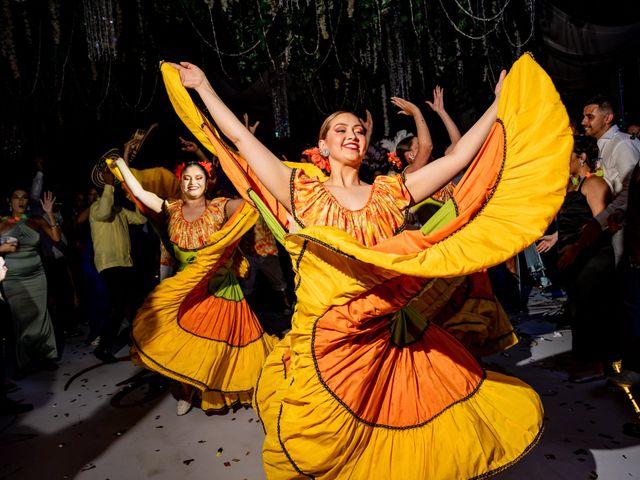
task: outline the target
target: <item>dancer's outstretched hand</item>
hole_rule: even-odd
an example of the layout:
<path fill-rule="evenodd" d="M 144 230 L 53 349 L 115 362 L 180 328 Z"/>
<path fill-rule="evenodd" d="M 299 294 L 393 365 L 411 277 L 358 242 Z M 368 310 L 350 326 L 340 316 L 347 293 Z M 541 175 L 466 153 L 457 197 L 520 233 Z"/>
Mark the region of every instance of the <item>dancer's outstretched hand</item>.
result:
<path fill-rule="evenodd" d="M 253 125 L 250 125 L 249 120 L 248 113 L 245 112 L 243 115 L 244 125 L 251 133 L 255 135 L 255 132 L 260 123 L 260 120 L 256 121 Z"/>
<path fill-rule="evenodd" d="M 391 97 L 391 102 L 401 110 L 397 113 L 402 114 L 410 116 L 414 116 L 420 113 L 419 108 L 414 104 L 404 99 L 397 97 Z"/>
<path fill-rule="evenodd" d="M 444 99 L 443 101 L 444 93 L 443 88 L 439 86 L 436 86 L 433 91 L 433 95 L 434 99 L 433 102 L 425 101 L 425 102 L 435 113 L 440 113 L 444 112 Z"/>
<path fill-rule="evenodd" d="M 178 63 L 167 62 L 179 71 L 180 77 L 183 85 L 187 88 L 197 89 L 198 88 L 207 82 L 206 74 L 197 66 L 188 62 L 182 62 Z"/>

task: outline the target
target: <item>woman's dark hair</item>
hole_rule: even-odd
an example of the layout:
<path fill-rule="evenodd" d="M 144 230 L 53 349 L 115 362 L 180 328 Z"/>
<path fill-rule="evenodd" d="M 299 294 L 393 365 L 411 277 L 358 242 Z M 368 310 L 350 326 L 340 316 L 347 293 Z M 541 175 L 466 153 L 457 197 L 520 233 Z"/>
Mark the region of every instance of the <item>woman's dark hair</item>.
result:
<path fill-rule="evenodd" d="M 184 168 L 182 171 L 191 166 L 196 166 L 200 168 L 204 174 L 207 180 L 210 176 L 208 172 L 203 165 L 201 165 L 198 161 L 194 160 L 190 160 L 185 162 Z"/>
<path fill-rule="evenodd" d="M 396 155 L 400 158 L 403 163 L 407 163 L 405 155 L 411 148 L 411 144 L 415 136 L 411 135 L 404 139 L 399 142 L 396 146 Z"/>
<path fill-rule="evenodd" d="M 586 161 L 591 171 L 595 170 L 599 154 L 597 143 L 595 138 L 583 135 L 574 135 L 574 143 L 573 152 L 577 154 L 577 155 L 586 154 Z"/>

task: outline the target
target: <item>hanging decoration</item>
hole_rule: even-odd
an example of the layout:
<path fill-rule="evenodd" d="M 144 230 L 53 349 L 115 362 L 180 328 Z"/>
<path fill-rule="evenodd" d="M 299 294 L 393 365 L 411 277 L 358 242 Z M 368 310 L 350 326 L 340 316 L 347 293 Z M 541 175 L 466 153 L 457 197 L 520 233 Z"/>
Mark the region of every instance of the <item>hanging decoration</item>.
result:
<path fill-rule="evenodd" d="M 10 0 L 2 0 L 2 27 L 0 30 L 0 44 L 2 48 L 1 52 L 3 57 L 8 59 L 12 74 L 14 80 L 18 80 L 21 76 L 16 53 L 14 37 L 14 26 Z"/>
<path fill-rule="evenodd" d="M 89 57 L 92 61 L 109 60 L 114 60 L 117 56 L 117 39 L 115 26 L 114 11 L 112 0 L 82 0 L 87 47 Z"/>
<path fill-rule="evenodd" d="M 276 67 L 272 70 L 271 85 L 271 96 L 275 129 L 274 133 L 276 138 L 290 138 L 289 110 L 288 105 L 287 82 L 287 69 L 286 56 L 283 55 Z"/>
<path fill-rule="evenodd" d="M 66 128 L 79 118 L 109 120 L 117 112 L 156 114 L 163 97 L 157 74 L 157 60 L 189 60 L 203 67 L 215 82 L 225 83 L 239 95 L 234 100 L 241 104 L 243 92 L 262 93 L 260 79 L 268 79 L 269 100 L 256 110 L 264 108 L 272 114 L 273 128 L 278 138 L 297 138 L 300 130 L 317 124 L 321 117 L 338 109 L 353 110 L 362 117 L 368 108 L 376 122 L 375 136 L 382 136 L 401 127 L 395 115 L 391 115 L 389 97 L 395 94 L 421 104 L 438 82 L 450 91 L 454 113 L 457 100 L 472 105 L 476 97 L 491 91 L 476 88 L 479 83 L 491 87 L 499 70 L 523 50 L 532 48 L 535 30 L 537 0 L 180 0 L 173 2 L 137 0 L 82 0 L 74 3 L 51 0 L 0 0 L 0 53 L 7 67 L 1 73 L 10 93 L 7 111 L 24 118 L 15 120 L 31 128 L 30 119 L 41 118 L 40 130 L 25 134 L 20 128 L 15 133 L 3 126 L 14 119 L 10 114 L 0 128 L 15 144 L 24 136 L 26 144 L 43 132 Z M 44 106 L 49 98 L 58 100 L 56 125 L 47 131 L 42 125 L 51 120 Z M 0 150 L 12 153 L 17 149 L 4 144 Z M 74 101 L 73 109 L 62 103 Z"/>

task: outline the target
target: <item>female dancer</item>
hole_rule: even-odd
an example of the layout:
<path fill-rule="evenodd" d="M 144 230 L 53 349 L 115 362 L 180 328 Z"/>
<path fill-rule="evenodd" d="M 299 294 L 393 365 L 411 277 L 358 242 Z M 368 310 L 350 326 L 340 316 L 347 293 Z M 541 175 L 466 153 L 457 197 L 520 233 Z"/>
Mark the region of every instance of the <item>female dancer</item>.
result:
<path fill-rule="evenodd" d="M 291 331 L 268 358 L 258 384 L 255 401 L 265 427 L 264 463 L 268 478 L 483 478 L 517 461 L 536 442 L 541 428 L 541 405 L 532 389 L 515 379 L 483 370 L 456 340 L 415 313 L 414 302 L 424 302 L 432 276 L 465 274 L 501 260 L 532 241 L 531 233 L 543 230 L 561 202 L 563 169 L 555 152 L 566 150 L 567 115 L 547 76 L 527 56 L 515 74 L 507 97 L 512 105 L 508 110 L 500 102 L 504 122 L 496 122 L 497 100 L 448 155 L 405 177 L 378 177 L 373 185 L 363 184 L 357 173 L 366 148 L 365 129 L 356 115 L 340 111 L 330 116 L 321 127 L 318 144 L 332 171 L 325 183 L 284 165 L 248 132 L 215 93 L 201 70 L 188 62 L 175 66 L 184 85 L 197 90 L 222 132 L 231 139 L 266 189 L 286 208 L 300 230 L 284 239 L 287 248 L 294 258 L 298 301 Z M 429 236 L 419 231 L 402 231 L 406 207 L 436 191 L 470 162 L 489 134 L 489 139 L 458 189 L 458 217 Z M 532 143 L 528 130 L 543 112 L 558 128 L 544 137 L 533 157 L 523 154 L 525 145 Z M 520 224 L 500 219 L 525 203 L 524 192 L 532 207 L 517 214 Z M 539 95 L 519 91 L 520 80 L 525 77 L 539 88 Z M 546 183 L 530 177 L 541 168 L 529 161 L 531 157 L 545 163 Z M 504 125 L 525 129 L 514 143 Z M 486 232 L 500 227 L 500 242 Z M 522 104 L 526 113 L 512 120 Z M 495 92 L 501 94 L 502 78 Z"/>
<path fill-rule="evenodd" d="M 177 173 L 183 198 L 165 200 L 143 189 L 121 157 L 115 163 L 127 186 L 136 198 L 151 211 L 164 214 L 168 225 L 168 236 L 180 265 L 177 274 L 164 280 L 148 297 L 136 316 L 132 328 L 133 352 L 143 365 L 181 382 L 182 390 L 176 413 L 183 416 L 190 409 L 195 387 L 202 392 L 202 409 L 208 412 L 223 411 L 238 404 L 250 405 L 253 389 L 263 362 L 273 345 L 274 339 L 265 334 L 243 296 L 235 276 L 234 251 L 243 233 L 253 226 L 257 218 L 257 213 L 240 199 L 216 198 L 208 202 L 205 195 L 211 164 L 200 161 L 189 162 L 178 167 Z"/>
<path fill-rule="evenodd" d="M 35 368 L 58 368 L 53 362 L 57 357 L 56 344 L 51 320 L 47 307 L 47 283 L 39 252 L 40 235 L 45 234 L 56 242 L 61 240 L 60 228 L 53 213 L 53 207 L 55 200 L 51 192 L 46 192 L 40 202 L 43 210 L 49 219 L 49 223 L 41 217 L 29 217 L 27 210 L 30 196 L 25 189 L 15 189 L 10 198 L 11 216 L 0 218 L 0 233 L 5 240 L 0 246 L 0 253 L 4 256 L 9 271 L 3 284 L 12 316 L 16 339 L 17 369 L 22 373 Z"/>
<path fill-rule="evenodd" d="M 508 316 L 496 298 L 486 271 L 481 271 L 462 277 L 438 278 L 430 288 L 431 292 L 439 292 L 439 309 L 433 309 L 433 302 L 425 303 L 426 311 L 418 311 L 458 339 L 476 358 L 506 350 L 516 344 L 518 340 Z M 416 171 L 433 159 L 431 155 L 433 145 L 429 129 L 420 109 L 413 103 L 393 96 L 391 102 L 400 108 L 399 114 L 413 117 L 417 134 L 404 139 L 394 145 L 391 141 L 389 158 L 404 176 Z M 409 210 L 409 220 L 414 226 L 424 224 L 428 219 L 428 213 L 434 214 L 438 208 L 434 203 L 444 203 L 452 198 L 456 185 L 451 181 L 420 204 L 414 204 Z M 455 124 L 444 109 L 442 88 L 436 87 L 434 91 L 434 102 L 426 102 L 442 118 L 451 137 L 451 148 L 460 139 L 460 135 Z M 427 214 L 421 220 L 422 213 Z M 426 212 L 420 210 L 425 207 Z"/>

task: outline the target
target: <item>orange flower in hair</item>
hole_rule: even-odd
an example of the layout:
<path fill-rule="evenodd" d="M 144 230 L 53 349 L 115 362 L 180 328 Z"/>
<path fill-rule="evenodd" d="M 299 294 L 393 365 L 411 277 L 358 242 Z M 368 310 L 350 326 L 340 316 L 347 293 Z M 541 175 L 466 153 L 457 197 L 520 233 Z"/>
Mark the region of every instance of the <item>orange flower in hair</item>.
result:
<path fill-rule="evenodd" d="M 313 148 L 307 149 L 303 151 L 303 155 L 307 155 L 311 159 L 312 163 L 325 172 L 330 173 L 331 169 L 329 159 L 321 155 L 318 146 Z"/>
<path fill-rule="evenodd" d="M 400 159 L 397 155 L 395 151 L 393 152 L 387 153 L 388 161 L 398 170 L 400 170 L 402 166 L 402 163 Z"/>
<path fill-rule="evenodd" d="M 192 161 L 188 162 L 183 162 L 175 168 L 175 173 L 178 179 L 181 179 L 182 172 L 187 166 L 194 165 L 198 165 L 204 169 L 208 177 L 210 178 L 212 174 L 212 165 L 210 162 L 200 161 Z"/>

